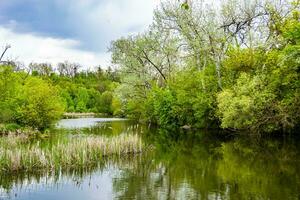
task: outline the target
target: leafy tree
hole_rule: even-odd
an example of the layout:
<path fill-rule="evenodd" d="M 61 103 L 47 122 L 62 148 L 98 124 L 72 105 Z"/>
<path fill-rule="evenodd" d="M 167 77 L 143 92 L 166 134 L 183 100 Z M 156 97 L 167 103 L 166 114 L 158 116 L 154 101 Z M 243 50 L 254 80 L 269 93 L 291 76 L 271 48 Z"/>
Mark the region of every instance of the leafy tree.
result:
<path fill-rule="evenodd" d="M 225 1 L 215 8 L 212 4 L 206 7 L 204 1 L 163 1 L 160 6 L 155 10 L 153 23 L 146 33 L 120 39 L 112 43 L 112 56 L 113 64 L 120 69 L 121 83 L 115 91 L 115 95 L 122 99 L 121 103 L 127 116 L 154 123 L 164 126 L 174 126 L 191 125 L 195 127 L 215 127 L 220 124 L 221 128 L 240 129 L 249 129 L 257 132 L 290 131 L 300 125 L 299 114 L 299 58 L 299 2 L 251 1 Z"/>
<path fill-rule="evenodd" d="M 83 87 L 79 87 L 75 93 L 75 101 L 74 99 L 76 107 L 75 111 L 76 110 L 78 112 L 86 112 L 87 110 L 87 105 L 89 98 L 88 90 L 87 89 Z"/>
<path fill-rule="evenodd" d="M 23 125 L 34 127 L 42 130 L 49 127 L 52 123 L 60 118 L 63 112 L 64 108 L 60 97 L 59 97 L 57 89 L 46 82 L 38 78 L 31 77 L 26 79 L 25 83 L 22 87 L 21 93 L 17 97 L 18 103 L 18 107 L 15 118 L 17 122 Z"/>
<path fill-rule="evenodd" d="M 113 96 L 112 92 L 107 91 L 103 93 L 102 93 L 99 99 L 98 100 L 97 105 L 97 109 L 99 113 L 104 113 L 111 114 L 113 113 L 111 105 L 112 105 Z"/>
<path fill-rule="evenodd" d="M 1 66 L 0 71 L 0 110 L 1 108 L 0 117 L 0 122 L 5 123 L 14 121 L 13 120 L 13 119 L 16 107 L 17 107 L 16 103 L 16 97 L 18 93 L 19 93 L 21 88 L 20 87 L 21 77 L 14 73 L 13 72 L 13 68 L 9 66 Z"/>

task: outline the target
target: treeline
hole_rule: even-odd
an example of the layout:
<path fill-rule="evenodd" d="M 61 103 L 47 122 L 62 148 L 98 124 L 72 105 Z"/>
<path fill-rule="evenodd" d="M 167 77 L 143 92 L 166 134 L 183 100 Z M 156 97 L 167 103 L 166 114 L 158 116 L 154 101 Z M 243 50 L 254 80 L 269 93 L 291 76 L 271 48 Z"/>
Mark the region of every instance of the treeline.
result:
<path fill-rule="evenodd" d="M 0 124 L 5 124 L 12 127 L 26 126 L 43 130 L 50 127 L 57 120 L 61 118 L 64 112 L 92 112 L 110 115 L 119 113 L 114 111 L 118 109 L 118 102 L 113 97 L 113 92 L 118 83 L 119 79 L 117 73 L 109 68 L 103 71 L 100 67 L 95 71 L 79 71 L 79 65 L 66 62 L 58 64 L 58 71 L 55 71 L 50 64 L 44 63 L 33 63 L 29 65 L 28 69 L 22 69 L 18 67 L 13 63 L 6 64 L 0 66 Z"/>
<path fill-rule="evenodd" d="M 121 84 L 116 90 L 116 97 L 122 99 L 121 109 L 127 116 L 157 124 L 164 127 L 187 125 L 200 128 L 215 128 L 219 127 L 234 130 L 247 130 L 263 132 L 286 131 L 296 130 L 300 123 L 300 22 L 299 1 L 264 0 L 260 1 L 235 1 L 229 0 L 225 2 L 208 5 L 202 1 L 192 0 L 182 4 L 177 1 L 163 1 L 155 11 L 155 16 L 152 24 L 146 32 L 138 35 L 120 39 L 112 42 L 111 49 L 113 62 L 118 68 L 121 74 Z"/>

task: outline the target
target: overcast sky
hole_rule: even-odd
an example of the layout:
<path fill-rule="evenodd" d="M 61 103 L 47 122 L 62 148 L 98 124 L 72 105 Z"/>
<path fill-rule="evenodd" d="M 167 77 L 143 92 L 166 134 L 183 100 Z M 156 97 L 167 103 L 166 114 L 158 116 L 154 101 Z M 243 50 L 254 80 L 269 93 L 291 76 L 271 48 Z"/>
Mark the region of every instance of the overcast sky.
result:
<path fill-rule="evenodd" d="M 49 62 L 53 64 L 67 60 L 71 62 L 76 62 L 89 67 L 97 65 L 107 66 L 110 60 L 110 56 L 107 50 L 111 41 L 127 35 L 143 31 L 150 25 L 153 15 L 153 10 L 157 5 L 159 0 L 0 0 L 0 47 L 2 50 L 7 43 L 13 47 L 6 53 L 6 58 L 12 59 L 16 59 L 27 64 L 31 62 Z"/>

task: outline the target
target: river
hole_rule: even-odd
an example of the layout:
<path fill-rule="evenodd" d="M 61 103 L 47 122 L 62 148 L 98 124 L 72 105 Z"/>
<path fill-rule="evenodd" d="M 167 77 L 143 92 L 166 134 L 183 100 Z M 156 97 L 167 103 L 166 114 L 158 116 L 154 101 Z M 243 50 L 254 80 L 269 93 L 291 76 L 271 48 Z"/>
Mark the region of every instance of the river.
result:
<path fill-rule="evenodd" d="M 231 136 L 213 131 L 164 130 L 146 127 L 126 120 L 102 118 L 83 118 L 81 119 L 64 119 L 58 123 L 57 128 L 51 136 L 40 141 L 44 145 L 49 145 L 68 138 L 83 134 L 104 135 L 108 137 L 112 137 L 125 132 L 139 134 L 148 148 L 146 152 L 133 156 L 117 157 L 109 158 L 99 165 L 78 170 L 69 171 L 39 172 L 31 174 L 0 175 L 0 199 L 29 200 L 68 200 L 129 199 L 234 199 L 300 199 L 300 144 L 299 139 L 290 136 L 282 137 L 259 137 L 254 135 L 248 136 Z"/>

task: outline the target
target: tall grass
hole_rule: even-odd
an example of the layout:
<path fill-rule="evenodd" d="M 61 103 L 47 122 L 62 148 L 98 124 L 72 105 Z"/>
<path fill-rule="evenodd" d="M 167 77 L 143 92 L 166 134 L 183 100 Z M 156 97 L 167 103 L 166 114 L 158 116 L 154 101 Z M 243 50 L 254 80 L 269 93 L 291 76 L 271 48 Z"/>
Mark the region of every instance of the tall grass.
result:
<path fill-rule="evenodd" d="M 1 193 L 1 189 L 7 193 L 9 193 L 13 188 L 16 185 L 20 186 L 20 188 L 26 188 L 30 189 L 33 185 L 30 183 L 39 183 L 54 184 L 58 183 L 65 178 L 74 181 L 74 183 L 82 182 L 87 176 L 91 176 L 95 173 L 102 172 L 108 168 L 119 169 L 124 169 L 133 171 L 137 173 L 141 171 L 140 164 L 143 160 L 147 160 L 149 163 L 149 156 L 144 155 L 153 152 L 143 150 L 143 153 L 135 154 L 130 154 L 119 156 L 111 156 L 102 158 L 101 162 L 96 162 L 83 166 L 77 166 L 72 168 L 68 167 L 61 168 L 58 170 L 46 170 L 24 171 L 18 171 L 17 173 L 13 171 L 0 173 L 0 195 Z M 59 188 L 59 184 L 57 185 Z"/>
<path fill-rule="evenodd" d="M 101 161 L 104 157 L 113 156 L 121 156 L 127 154 L 136 154 L 142 152 L 143 148 L 141 139 L 138 135 L 122 134 L 121 135 L 113 137 L 94 136 L 71 138 L 66 142 L 58 143 L 48 148 L 42 148 L 39 143 L 31 144 L 31 145 L 23 143 L 26 138 L 18 136 L 6 136 L 0 138 L 0 172 L 32 171 L 39 170 L 51 170 L 70 169 L 82 166 L 86 166 Z"/>

